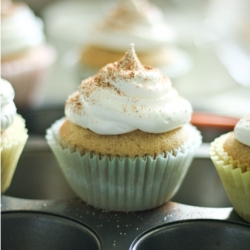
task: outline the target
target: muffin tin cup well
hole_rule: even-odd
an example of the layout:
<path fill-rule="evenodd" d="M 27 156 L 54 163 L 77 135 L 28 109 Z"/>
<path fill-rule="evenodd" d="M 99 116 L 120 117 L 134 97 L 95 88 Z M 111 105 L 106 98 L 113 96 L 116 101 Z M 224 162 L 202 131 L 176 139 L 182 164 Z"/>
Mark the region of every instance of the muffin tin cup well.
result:
<path fill-rule="evenodd" d="M 23 250 L 45 249 L 49 250 L 87 249 L 98 250 L 102 249 L 100 241 L 95 232 L 80 222 L 61 216 L 42 212 L 20 211 L 14 211 L 10 212 L 3 212 L 1 215 L 2 239 L 2 245 L 3 249 Z"/>
<path fill-rule="evenodd" d="M 226 221 L 208 219 L 198 220 L 187 220 L 174 222 L 156 227 L 140 235 L 131 245 L 130 250 L 148 250 L 152 249 L 163 250 L 167 248 L 170 249 L 186 250 L 190 249 L 194 250 L 211 249 L 216 249 L 220 248 L 222 249 L 233 250 L 237 249 L 246 250 L 249 248 L 249 225 Z"/>

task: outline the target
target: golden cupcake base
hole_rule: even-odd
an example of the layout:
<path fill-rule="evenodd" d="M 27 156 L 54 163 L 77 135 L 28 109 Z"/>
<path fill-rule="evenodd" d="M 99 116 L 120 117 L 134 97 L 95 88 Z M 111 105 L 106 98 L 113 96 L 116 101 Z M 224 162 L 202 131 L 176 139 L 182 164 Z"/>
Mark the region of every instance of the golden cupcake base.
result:
<path fill-rule="evenodd" d="M 210 152 L 210 156 L 219 175 L 224 187 L 230 201 L 236 212 L 244 219 L 250 223 L 250 168 L 248 163 L 241 163 L 236 159 L 231 156 L 225 151 L 223 146 L 230 137 L 231 133 L 226 133 L 228 134 L 223 135 L 216 139 L 211 145 Z"/>
<path fill-rule="evenodd" d="M 11 183 L 17 164 L 18 161 L 23 150 L 25 144 L 28 138 L 27 130 L 25 127 L 25 122 L 23 118 L 19 115 L 17 115 L 12 126 L 5 130 L 1 132 L 1 193 L 3 193 L 7 190 Z"/>

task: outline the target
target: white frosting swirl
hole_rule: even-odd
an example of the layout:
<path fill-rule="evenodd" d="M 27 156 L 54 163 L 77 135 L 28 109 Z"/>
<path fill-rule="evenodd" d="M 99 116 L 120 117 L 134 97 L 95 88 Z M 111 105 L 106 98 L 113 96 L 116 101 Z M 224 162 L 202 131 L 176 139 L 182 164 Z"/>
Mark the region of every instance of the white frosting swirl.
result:
<path fill-rule="evenodd" d="M 94 45 L 120 51 L 127 51 L 127 44 L 134 43 L 137 45 L 137 51 L 142 51 L 152 50 L 160 46 L 165 46 L 167 42 L 173 41 L 174 35 L 174 31 L 165 21 L 162 12 L 155 6 L 151 4 L 146 0 L 128 0 L 124 1 L 122 0 L 111 10 L 104 20 L 100 20 L 100 23 L 95 30 L 94 30 L 89 42 Z"/>
<path fill-rule="evenodd" d="M 39 45 L 43 43 L 45 39 L 43 32 L 43 24 L 41 20 L 37 18 L 28 6 L 24 4 L 14 4 L 13 2 L 12 7 L 8 13 L 2 13 L 1 18 L 1 57 L 5 57 L 13 55 L 13 54 L 22 52 L 28 49 Z"/>
<path fill-rule="evenodd" d="M 178 95 L 177 91 L 172 86 L 171 81 L 158 70 L 153 68 L 142 66 L 135 53 L 133 44 L 130 49 L 120 61 L 107 65 L 99 71 L 97 75 L 89 78 L 82 82 L 78 91 L 68 98 L 65 108 L 66 117 L 73 123 L 85 128 L 87 128 L 99 134 L 122 134 L 138 129 L 146 132 L 155 133 L 160 133 L 169 131 L 181 126 L 189 122 L 191 118 L 192 108 L 190 103 Z"/>
<path fill-rule="evenodd" d="M 234 134 L 236 139 L 243 144 L 250 146 L 250 114 L 249 114 L 238 121 L 234 129 Z"/>
<path fill-rule="evenodd" d="M 1 131 L 5 130 L 6 129 L 11 126 L 13 122 L 16 115 L 16 107 L 13 101 L 14 99 L 14 91 L 10 83 L 7 81 L 1 78 L 0 92 L 1 98 Z"/>

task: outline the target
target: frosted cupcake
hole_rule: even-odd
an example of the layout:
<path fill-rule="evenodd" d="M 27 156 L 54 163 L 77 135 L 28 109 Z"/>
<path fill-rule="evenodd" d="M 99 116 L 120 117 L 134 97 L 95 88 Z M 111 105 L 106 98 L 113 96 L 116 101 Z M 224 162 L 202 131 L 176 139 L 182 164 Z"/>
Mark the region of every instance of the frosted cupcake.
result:
<path fill-rule="evenodd" d="M 10 83 L 5 80 L 1 79 L 0 87 L 1 101 L 1 193 L 5 192 L 8 188 L 12 180 L 13 175 L 15 171 L 17 163 L 28 137 L 27 130 L 25 127 L 25 121 L 21 116 L 16 113 L 16 107 L 13 101 L 14 97 L 14 91 Z"/>
<path fill-rule="evenodd" d="M 14 3 L 9 0 L 2 0 L 1 5 L 1 76 L 12 84 L 15 92 L 15 103 L 18 108 L 25 108 L 37 105 L 42 101 L 42 88 L 41 83 L 55 59 L 55 50 L 45 42 L 45 39 L 43 31 L 43 25 L 41 20 L 35 16 L 31 9 L 25 3 Z"/>
<path fill-rule="evenodd" d="M 130 0 L 126 1 L 120 1 L 113 6 L 99 22 L 93 28 L 86 45 L 84 45 L 80 52 L 81 56 L 79 66 L 79 70 L 83 78 L 97 73 L 99 69 L 109 63 L 119 60 L 127 49 L 127 45 L 131 43 L 135 43 L 137 47 L 137 56 L 144 65 L 148 65 L 159 68 L 171 78 L 177 74 L 181 74 L 190 67 L 190 62 L 186 54 L 185 54 L 174 46 L 174 43 L 176 35 L 174 29 L 168 24 L 159 8 L 145 0 Z"/>
<path fill-rule="evenodd" d="M 177 91 L 173 88 L 170 80 L 157 69 L 143 66 L 136 55 L 132 44 L 129 50 L 122 59 L 117 62 L 107 65 L 100 70 L 98 74 L 83 81 L 76 92 L 69 97 L 65 106 L 65 117 L 53 124 L 47 131 L 46 138 L 56 157 L 70 185 L 83 200 L 96 207 L 109 210 L 122 211 L 134 211 L 145 210 L 157 207 L 168 201 L 178 190 L 193 158 L 194 153 L 201 143 L 201 136 L 198 130 L 189 123 L 192 111 L 191 103 L 178 95 Z"/>
<path fill-rule="evenodd" d="M 213 162 L 217 170 L 226 192 L 231 203 L 237 213 L 244 219 L 250 223 L 250 115 L 247 115 L 240 120 L 236 125 L 233 132 L 228 133 L 223 135 L 216 139 L 211 144 L 210 151 L 210 155 Z"/>

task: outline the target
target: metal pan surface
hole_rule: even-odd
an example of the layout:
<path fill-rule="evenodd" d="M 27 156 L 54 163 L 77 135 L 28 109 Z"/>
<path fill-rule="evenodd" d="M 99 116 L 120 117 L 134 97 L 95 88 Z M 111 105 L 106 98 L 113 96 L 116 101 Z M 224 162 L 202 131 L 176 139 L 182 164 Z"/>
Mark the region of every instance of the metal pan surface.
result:
<path fill-rule="evenodd" d="M 61 216 L 48 213 L 25 211 L 18 211 L 14 212 L 3 212 L 1 215 L 2 249 L 15 250 L 37 250 L 39 249 L 54 250 L 85 249 L 98 250 L 102 249 L 100 240 L 96 233 L 85 225 L 74 220 Z"/>
<path fill-rule="evenodd" d="M 156 227 L 140 235 L 132 244 L 130 250 L 142 250 L 153 249 L 157 250 L 170 249 L 186 250 L 190 249 L 194 250 L 217 249 L 233 250 L 238 249 L 245 250 L 249 249 L 250 244 L 249 240 L 250 236 L 250 225 L 244 223 L 240 223 L 218 220 L 203 219 L 201 220 L 186 220 L 174 222 Z"/>

